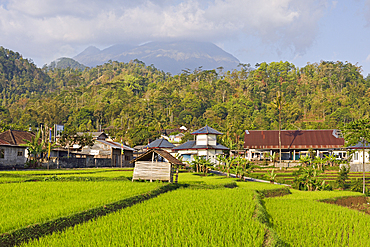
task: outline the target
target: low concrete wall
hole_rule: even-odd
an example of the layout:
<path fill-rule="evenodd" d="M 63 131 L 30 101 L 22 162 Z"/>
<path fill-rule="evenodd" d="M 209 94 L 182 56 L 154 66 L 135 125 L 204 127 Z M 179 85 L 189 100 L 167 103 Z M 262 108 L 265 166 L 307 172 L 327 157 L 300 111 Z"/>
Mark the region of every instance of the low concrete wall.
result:
<path fill-rule="evenodd" d="M 25 164 L 0 164 L 0 170 L 8 170 L 19 169 L 23 169 L 25 168 Z"/>
<path fill-rule="evenodd" d="M 363 172 L 363 165 L 361 164 L 350 164 L 350 172 Z M 370 172 L 370 164 L 365 164 L 365 172 Z M 344 164 L 340 165 L 341 166 L 346 166 L 347 168 L 347 165 L 342 165 Z"/>
<path fill-rule="evenodd" d="M 45 163 L 43 163 L 43 167 L 49 167 L 50 169 L 71 168 L 84 168 L 105 167 L 111 167 L 111 159 L 105 158 L 66 158 L 62 157 L 64 158 L 54 158 Z"/>

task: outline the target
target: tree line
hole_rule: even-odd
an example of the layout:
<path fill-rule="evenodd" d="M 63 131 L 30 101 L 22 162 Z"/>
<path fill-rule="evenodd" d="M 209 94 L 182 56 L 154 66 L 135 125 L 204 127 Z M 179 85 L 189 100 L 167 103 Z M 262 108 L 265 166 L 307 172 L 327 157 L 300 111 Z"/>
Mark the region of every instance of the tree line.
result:
<path fill-rule="evenodd" d="M 126 63 L 111 61 L 99 66 L 82 70 L 68 68 L 62 69 L 45 67 L 39 70 L 30 60 L 24 59 L 17 53 L 0 48 L 0 110 L 1 128 L 5 129 L 10 127 L 21 129 L 36 128 L 42 124 L 50 126 L 54 124 L 64 124 L 66 128 L 77 131 L 95 131 L 104 129 L 112 136 L 118 139 L 122 138 L 129 145 L 145 144 L 151 139 L 158 137 L 164 129 L 173 129 L 184 125 L 191 130 L 195 130 L 207 124 L 225 134 L 219 141 L 232 148 L 242 148 L 244 130 L 263 129 L 277 131 L 281 115 L 281 129 L 321 129 L 338 128 L 341 123 L 347 123 L 370 115 L 370 79 L 362 76 L 360 66 L 345 62 L 322 61 L 299 68 L 288 62 L 259 63 L 254 66 L 242 63 L 235 71 L 225 71 L 221 68 L 210 70 L 185 70 L 180 74 L 174 75 L 158 70 L 152 65 L 147 65 L 137 60 Z M 278 109 L 272 105 L 278 95 L 282 96 L 285 105 L 279 114 Z"/>

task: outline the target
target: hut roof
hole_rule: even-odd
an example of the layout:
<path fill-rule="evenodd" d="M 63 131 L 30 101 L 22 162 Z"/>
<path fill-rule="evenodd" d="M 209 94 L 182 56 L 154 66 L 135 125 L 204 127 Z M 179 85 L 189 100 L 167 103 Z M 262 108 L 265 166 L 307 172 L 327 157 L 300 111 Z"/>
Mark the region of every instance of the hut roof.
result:
<path fill-rule="evenodd" d="M 142 154 L 135 159 L 131 160 L 130 163 L 133 163 L 137 161 L 150 161 L 152 158 L 152 154 L 153 152 L 161 156 L 169 162 L 169 163 L 177 165 L 182 165 L 182 162 L 177 159 L 171 155 L 171 154 L 164 150 L 158 149 L 153 149 L 149 150 L 143 154 Z"/>

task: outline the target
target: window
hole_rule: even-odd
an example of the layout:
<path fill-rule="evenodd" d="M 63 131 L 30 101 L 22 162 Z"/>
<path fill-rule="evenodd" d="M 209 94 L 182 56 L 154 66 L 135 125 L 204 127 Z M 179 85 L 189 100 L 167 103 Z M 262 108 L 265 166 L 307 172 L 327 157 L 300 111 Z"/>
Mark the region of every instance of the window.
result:
<path fill-rule="evenodd" d="M 23 152 L 22 151 L 18 151 L 17 156 L 23 156 Z"/>
<path fill-rule="evenodd" d="M 0 159 L 4 159 L 5 155 L 4 155 L 5 153 L 4 149 L 0 149 Z"/>
<path fill-rule="evenodd" d="M 356 160 L 357 162 L 358 158 L 358 154 L 357 151 L 354 155 L 354 160 Z"/>

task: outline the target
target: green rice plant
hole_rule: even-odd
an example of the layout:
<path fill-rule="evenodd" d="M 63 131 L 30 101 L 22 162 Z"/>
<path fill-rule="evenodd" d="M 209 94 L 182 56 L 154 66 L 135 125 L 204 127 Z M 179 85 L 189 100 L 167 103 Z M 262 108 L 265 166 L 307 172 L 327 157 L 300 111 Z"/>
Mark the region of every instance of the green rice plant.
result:
<path fill-rule="evenodd" d="M 276 198 L 269 198 L 265 199 L 266 208 L 272 219 L 272 225 L 283 241 L 293 246 L 370 246 L 370 235 L 368 230 L 370 226 L 370 216 L 358 211 L 335 205 L 319 202 L 316 200 L 325 198 L 352 195 L 361 195 L 360 193 L 323 191 L 309 192 L 298 191 L 292 190 L 292 194 L 287 196 Z"/>
<path fill-rule="evenodd" d="M 265 226 L 253 219 L 254 206 L 253 199 L 253 191 L 243 188 L 235 188 L 233 189 L 196 190 L 182 189 L 164 194 L 152 199 L 117 212 L 74 227 L 24 244 L 21 246 L 262 246 L 266 230 Z"/>
<path fill-rule="evenodd" d="M 95 182 L 87 181 L 85 182 L 44 182 L 22 183 L 0 184 L 0 233 L 6 232 L 35 223 L 41 223 L 51 219 L 99 206 L 146 192 L 162 186 L 162 183 L 134 183 L 130 181 L 109 181 Z"/>
<path fill-rule="evenodd" d="M 102 178 L 101 180 L 119 179 L 122 178 L 132 178 L 133 169 L 97 169 L 93 168 L 91 169 L 85 169 L 63 170 L 51 170 L 29 171 L 14 171 L 0 172 L 0 183 L 17 182 L 37 181 L 52 180 L 58 180 L 55 178 L 66 178 L 70 177 L 83 178 L 89 178 L 87 177 L 96 178 Z"/>

